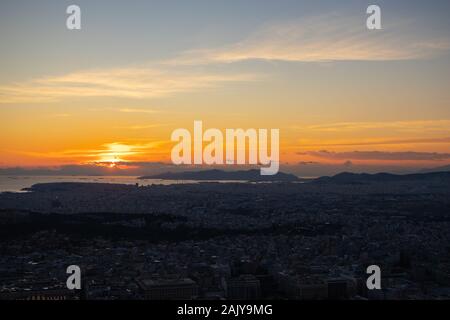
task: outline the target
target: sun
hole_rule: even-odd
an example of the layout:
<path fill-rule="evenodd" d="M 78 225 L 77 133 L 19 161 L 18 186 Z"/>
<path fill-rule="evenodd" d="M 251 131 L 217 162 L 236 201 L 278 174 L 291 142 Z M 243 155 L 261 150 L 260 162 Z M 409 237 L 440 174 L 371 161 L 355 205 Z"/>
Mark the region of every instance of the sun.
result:
<path fill-rule="evenodd" d="M 99 154 L 99 158 L 98 163 L 101 163 L 111 168 L 115 168 L 121 163 L 127 161 L 121 157 L 133 154 L 131 146 L 117 143 L 105 144 L 107 149 L 103 151 Z"/>
<path fill-rule="evenodd" d="M 113 161 L 114 162 L 110 162 L 109 167 L 111 168 L 115 168 L 117 165 L 117 163 Z"/>

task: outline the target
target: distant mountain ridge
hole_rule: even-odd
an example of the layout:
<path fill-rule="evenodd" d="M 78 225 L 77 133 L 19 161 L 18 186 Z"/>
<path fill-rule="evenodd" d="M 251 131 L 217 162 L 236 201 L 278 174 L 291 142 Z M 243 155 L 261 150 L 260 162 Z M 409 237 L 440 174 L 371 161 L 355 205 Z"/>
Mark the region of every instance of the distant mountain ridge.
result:
<path fill-rule="evenodd" d="M 169 172 L 155 175 L 138 177 L 141 179 L 153 179 L 176 180 L 200 180 L 223 181 L 225 180 L 232 181 L 299 181 L 298 177 L 294 175 L 281 172 L 271 176 L 262 176 L 259 169 L 255 169 L 243 171 L 226 171 L 215 169 L 212 170 L 196 171 L 174 172 Z"/>
<path fill-rule="evenodd" d="M 421 181 L 425 181 L 436 180 L 450 182 L 450 172 L 439 172 L 421 173 L 401 175 L 387 173 L 369 174 L 364 173 L 358 174 L 354 173 L 344 172 L 331 177 L 321 177 L 314 180 L 314 182 L 320 182 L 343 183 L 356 183 L 379 182 L 388 182 Z"/>
<path fill-rule="evenodd" d="M 213 170 L 174 172 L 170 172 L 154 175 L 138 177 L 141 179 L 183 180 L 216 181 L 276 181 L 293 182 L 297 181 L 320 183 L 338 183 L 342 184 L 383 182 L 428 181 L 433 180 L 435 181 L 450 182 L 450 172 L 441 172 L 419 173 L 399 175 L 400 174 L 380 173 L 374 174 L 345 172 L 332 176 L 325 176 L 314 179 L 301 179 L 294 175 L 281 172 L 273 176 L 264 176 L 260 175 L 260 171 L 256 169 L 251 170 L 231 171 L 226 171 L 214 169 Z"/>

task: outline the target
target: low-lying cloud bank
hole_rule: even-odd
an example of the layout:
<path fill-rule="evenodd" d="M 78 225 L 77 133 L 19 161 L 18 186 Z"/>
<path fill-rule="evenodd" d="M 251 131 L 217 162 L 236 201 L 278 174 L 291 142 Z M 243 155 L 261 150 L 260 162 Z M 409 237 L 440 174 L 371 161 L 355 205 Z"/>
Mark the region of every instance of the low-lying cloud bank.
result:
<path fill-rule="evenodd" d="M 246 170 L 256 168 L 256 166 L 186 166 L 176 166 L 169 163 L 153 162 L 121 162 L 114 164 L 113 168 L 109 163 L 104 163 L 77 165 L 67 165 L 56 167 L 50 167 L 28 168 L 21 167 L 7 168 L 0 168 L 0 176 L 136 176 L 153 175 L 168 172 L 174 172 L 206 170 L 214 168 L 224 170 Z M 403 166 L 387 164 L 381 165 L 354 163 L 351 161 L 347 160 L 340 163 L 334 164 L 311 161 L 288 164 L 281 165 L 280 171 L 288 173 L 294 174 L 300 177 L 314 177 L 334 175 L 343 172 L 366 173 L 374 173 L 385 172 L 401 174 L 421 172 L 446 171 L 450 171 L 450 165 L 432 168 L 417 166 Z"/>

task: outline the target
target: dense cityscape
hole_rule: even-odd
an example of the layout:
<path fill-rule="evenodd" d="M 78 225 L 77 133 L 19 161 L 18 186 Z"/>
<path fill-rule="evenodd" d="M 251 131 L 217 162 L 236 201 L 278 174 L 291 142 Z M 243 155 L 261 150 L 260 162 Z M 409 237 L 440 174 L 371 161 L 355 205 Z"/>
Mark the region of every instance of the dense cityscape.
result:
<path fill-rule="evenodd" d="M 418 180 L 355 180 L 347 176 L 303 182 L 257 183 L 207 183 L 145 186 L 83 183 L 36 184 L 28 193 L 0 193 L 0 299 L 156 299 L 244 300 L 251 299 L 351 300 L 450 299 L 450 179 L 444 174 Z M 66 288 L 66 267 L 77 264 L 82 269 L 82 290 L 71 291 Z M 382 270 L 382 290 L 368 290 L 366 267 L 377 264 Z"/>

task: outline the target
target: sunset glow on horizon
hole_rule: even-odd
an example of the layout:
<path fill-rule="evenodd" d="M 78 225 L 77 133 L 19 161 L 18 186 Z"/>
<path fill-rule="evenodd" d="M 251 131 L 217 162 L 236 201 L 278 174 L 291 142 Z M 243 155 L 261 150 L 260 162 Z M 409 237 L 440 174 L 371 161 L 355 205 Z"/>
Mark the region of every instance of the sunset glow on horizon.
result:
<path fill-rule="evenodd" d="M 334 3 L 318 4 L 313 1 L 283 1 L 279 5 L 250 1 L 228 6 L 226 1 L 168 4 L 137 1 L 129 6 L 123 2 L 110 2 L 106 13 L 103 7 L 105 1 L 81 1 L 77 4 L 85 11 L 82 30 L 73 33 L 64 28 L 65 3 L 20 1 L 0 4 L 0 37 L 2 41 L 0 85 L 0 168 L 29 168 L 74 165 L 94 165 L 126 170 L 147 163 L 170 164 L 171 134 L 177 127 L 192 130 L 194 120 L 202 120 L 206 128 L 255 128 L 280 129 L 280 163 L 285 166 L 339 165 L 350 170 L 352 165 L 368 166 L 377 171 L 391 167 L 420 169 L 450 165 L 450 24 L 446 16 L 450 5 L 441 0 L 431 9 L 416 1 L 380 2 L 383 12 L 383 30 L 368 31 L 364 25 L 366 1 L 352 1 L 339 7 Z"/>

